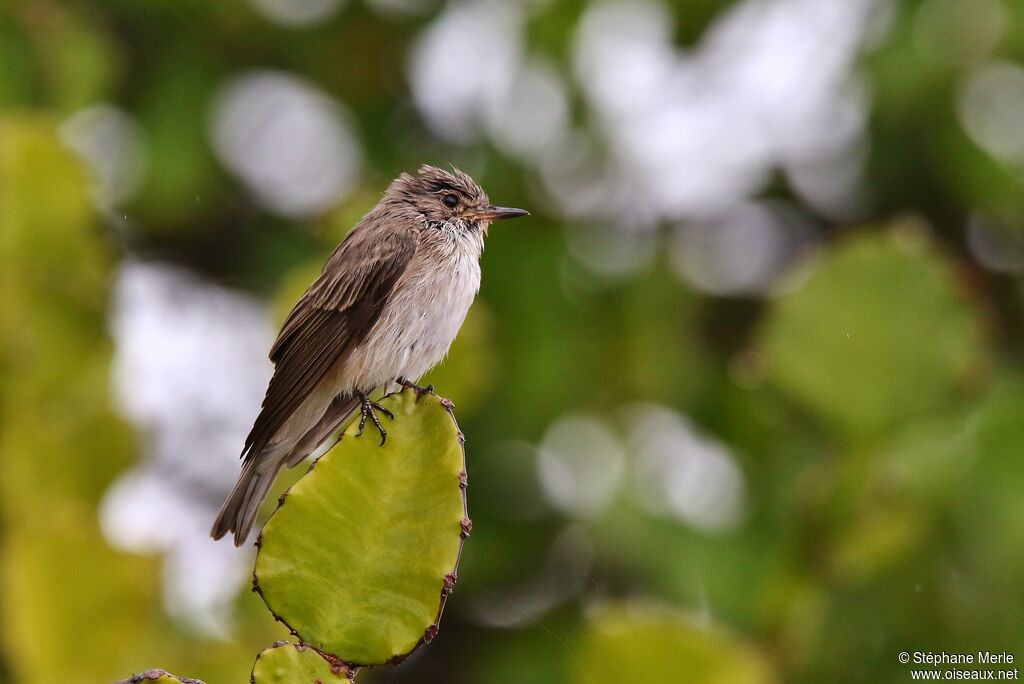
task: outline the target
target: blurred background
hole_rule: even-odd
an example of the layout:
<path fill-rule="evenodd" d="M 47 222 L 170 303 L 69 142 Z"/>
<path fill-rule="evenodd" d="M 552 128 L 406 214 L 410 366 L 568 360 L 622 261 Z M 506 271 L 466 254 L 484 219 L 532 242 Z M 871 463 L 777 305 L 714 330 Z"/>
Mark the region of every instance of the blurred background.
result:
<path fill-rule="evenodd" d="M 238 455 L 270 374 L 267 352 L 281 320 L 332 249 L 397 174 L 426 163 L 455 164 L 475 176 L 498 203 L 530 208 L 534 218 L 493 228 L 483 257 L 483 290 L 447 362 L 426 379 L 455 401 L 468 442 L 472 536 L 438 639 L 401 666 L 359 675 L 368 682 L 534 683 L 645 682 L 904 682 L 910 678 L 899 651 L 1020 650 L 1024 625 L 1024 4 L 1015 0 L 462 0 L 19 1 L 0 6 L 0 351 L 0 681 L 99 683 L 156 665 L 215 684 L 246 681 L 256 651 L 287 635 L 249 590 L 252 550 L 209 541 L 206 530 L 238 470 Z"/>

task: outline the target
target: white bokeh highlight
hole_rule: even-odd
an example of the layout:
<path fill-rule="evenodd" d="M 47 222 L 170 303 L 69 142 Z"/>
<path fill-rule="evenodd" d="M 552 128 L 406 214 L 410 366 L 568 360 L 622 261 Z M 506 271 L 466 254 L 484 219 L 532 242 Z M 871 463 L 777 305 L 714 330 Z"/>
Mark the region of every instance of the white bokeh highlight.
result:
<path fill-rule="evenodd" d="M 536 571 L 507 587 L 484 593 L 473 600 L 469 607 L 468 617 L 475 622 L 490 628 L 513 629 L 534 623 L 546 613 L 578 596 L 586 589 L 594 558 L 593 544 L 583 524 L 573 523 L 566 527 L 554 540 L 540 566 Z"/>
<path fill-rule="evenodd" d="M 496 97 L 485 101 L 485 119 L 490 136 L 497 146 L 511 156 L 527 159 L 536 159 L 552 145 L 557 144 L 566 133 L 569 114 L 568 96 L 560 75 L 550 64 L 538 58 L 533 58 L 522 63 L 509 79 L 504 81 L 505 87 Z"/>
<path fill-rule="evenodd" d="M 756 295 L 768 289 L 783 273 L 813 234 L 810 226 L 805 224 L 796 207 L 769 202 L 743 202 L 732 207 L 713 221 L 683 224 L 676 228 L 669 245 L 670 262 L 680 277 L 703 291 L 717 295 Z"/>
<path fill-rule="evenodd" d="M 432 128 L 441 135 L 457 141 L 470 141 L 481 131 L 486 111 L 500 107 L 513 81 L 520 61 L 522 11 L 513 3 L 487 2 L 452 2 L 422 33 L 411 51 L 409 61 L 410 84 L 415 102 Z"/>
<path fill-rule="evenodd" d="M 630 428 L 629 447 L 633 457 L 632 472 L 639 500 L 651 513 L 673 518 L 704 533 L 719 533 L 733 529 L 742 523 L 746 509 L 746 483 L 735 457 L 726 445 L 701 432 L 684 416 L 668 408 L 655 405 L 637 405 L 624 412 Z"/>
<path fill-rule="evenodd" d="M 425 29 L 410 56 L 408 71 L 413 97 L 428 126 L 439 135 L 464 144 L 484 140 L 535 170 L 543 203 L 580 226 L 614 227 L 629 241 L 663 224 L 728 225 L 780 173 L 803 202 L 825 218 L 849 223 L 865 215 L 872 198 L 862 176 L 868 151 L 867 114 L 871 95 L 856 68 L 860 53 L 879 40 L 892 13 L 892 0 L 746 0 L 724 7 L 695 45 L 685 48 L 674 43 L 670 11 L 658 0 L 604 0 L 586 5 L 569 50 L 570 70 L 527 52 L 522 30 L 532 8 L 525 4 L 502 2 L 453 2 Z M 573 253 L 583 266 L 602 278 L 618 278 L 647 263 L 646 259 L 605 259 L 603 246 L 616 243 L 600 235 L 596 240 L 579 239 Z M 745 290 L 742 273 L 730 273 L 710 284 L 710 291 Z M 720 263 L 744 266 L 750 255 L 721 256 Z M 702 239 L 697 232 L 686 230 L 687 237 Z M 584 116 L 574 116 L 573 107 L 579 105 Z M 754 241 L 772 241 L 772 232 Z"/>
<path fill-rule="evenodd" d="M 570 254 L 589 271 L 602 276 L 605 280 L 624 279 L 652 262 L 663 245 L 661 240 L 652 231 L 632 230 L 623 230 L 622 224 L 610 224 L 596 221 L 583 225 L 568 225 L 565 233 L 567 246 Z"/>
<path fill-rule="evenodd" d="M 100 516 L 104 534 L 114 547 L 134 553 L 164 553 L 163 590 L 165 608 L 171 616 L 205 633 L 224 637 L 229 629 L 231 604 L 251 567 L 251 553 L 209 539 L 209 529 L 222 501 L 238 475 L 240 449 L 258 409 L 272 368 L 265 354 L 274 337 L 264 309 L 249 297 L 206 281 L 178 267 L 165 264 L 128 261 L 118 271 L 110 312 L 110 325 L 115 347 L 111 377 L 118 409 L 134 425 L 142 441 L 142 460 L 113 483 L 101 503 Z"/>
<path fill-rule="evenodd" d="M 967 244 L 973 258 L 985 268 L 998 273 L 1020 274 L 1024 272 L 1024 232 L 1017 229 L 1007 227 L 976 210 L 969 218 L 967 236 Z"/>
<path fill-rule="evenodd" d="M 974 141 L 997 159 L 1015 165 L 1024 165 L 1024 66 L 1006 61 L 992 61 L 981 65 L 970 73 L 963 84 L 958 100 L 958 113 L 962 125 Z"/>
<path fill-rule="evenodd" d="M 668 12 L 660 3 L 600 2 L 587 9 L 578 31 L 574 58 L 578 81 L 610 142 L 614 177 L 631 189 L 628 202 L 653 205 L 661 218 L 711 219 L 762 188 L 774 168 L 835 159 L 837 150 L 864 143 L 866 94 L 851 68 L 878 2 L 874 0 L 748 0 L 725 10 L 690 51 L 672 45 Z M 622 214 L 630 209 L 625 206 L 604 208 Z"/>
<path fill-rule="evenodd" d="M 583 415 L 570 415 L 557 420 L 547 430 L 538 448 L 537 471 L 542 492 L 552 507 L 573 515 L 586 517 L 600 514 L 611 502 L 625 471 L 625 454 L 621 442 L 601 420 Z"/>
<path fill-rule="evenodd" d="M 299 28 L 311 26 L 322 23 L 334 16 L 343 4 L 343 0 L 248 0 L 253 8 L 262 15 L 273 22 L 286 27 Z"/>
<path fill-rule="evenodd" d="M 142 183 L 146 169 L 145 138 L 143 129 L 135 117 L 118 107 L 105 103 L 91 106 L 73 113 L 61 125 L 59 131 L 62 141 L 83 160 L 91 173 L 93 197 L 98 208 L 109 209 L 131 198 Z"/>
<path fill-rule="evenodd" d="M 325 211 L 345 198 L 357 182 L 361 166 L 361 153 L 347 115 L 341 104 L 307 82 L 291 75 L 273 71 L 255 71 L 238 77 L 227 84 L 215 99 L 210 122 L 209 133 L 214 150 L 223 163 L 244 182 L 258 201 L 268 209 L 285 217 L 304 218 Z"/>
<path fill-rule="evenodd" d="M 430 10 L 434 6 L 440 2 L 440 0 L 366 0 L 366 4 L 382 15 L 389 16 L 415 15 L 422 14 Z"/>
<path fill-rule="evenodd" d="M 735 455 L 727 445 L 697 428 L 689 418 L 671 408 L 655 404 L 638 404 L 624 407 L 614 429 L 609 422 L 587 415 L 571 414 L 558 419 L 549 426 L 538 447 L 537 471 L 542 493 L 552 507 L 576 519 L 586 520 L 601 515 L 611 504 L 637 506 L 651 514 L 675 520 L 702 533 L 717 534 L 735 529 L 743 523 L 747 508 L 746 480 Z M 627 483 L 628 496 L 618 495 Z"/>

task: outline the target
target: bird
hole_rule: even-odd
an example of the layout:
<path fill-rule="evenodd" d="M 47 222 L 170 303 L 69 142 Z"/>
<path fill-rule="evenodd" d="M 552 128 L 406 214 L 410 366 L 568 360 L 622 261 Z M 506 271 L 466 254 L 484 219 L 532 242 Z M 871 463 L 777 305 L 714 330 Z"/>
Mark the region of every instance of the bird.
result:
<path fill-rule="evenodd" d="M 235 546 L 242 546 L 250 533 L 261 505 L 281 467 L 295 467 L 327 441 L 356 411 L 360 411 L 360 436 L 368 418 L 379 432 L 382 447 L 388 435 L 377 413 L 393 418 L 393 414 L 369 397 L 377 389 L 403 385 L 422 393 L 430 390 L 415 383 L 445 357 L 477 294 L 481 280 L 480 260 L 489 226 L 495 221 L 530 215 L 526 210 L 492 205 L 483 189 L 467 174 L 453 166 L 450 170 L 423 164 L 415 175 L 404 172 L 392 181 L 377 204 L 356 225 L 330 255 L 322 271 L 291 310 L 268 354 L 275 367 L 258 415 L 243 445 L 241 473 L 210 530 L 214 540 L 233 533 Z"/>

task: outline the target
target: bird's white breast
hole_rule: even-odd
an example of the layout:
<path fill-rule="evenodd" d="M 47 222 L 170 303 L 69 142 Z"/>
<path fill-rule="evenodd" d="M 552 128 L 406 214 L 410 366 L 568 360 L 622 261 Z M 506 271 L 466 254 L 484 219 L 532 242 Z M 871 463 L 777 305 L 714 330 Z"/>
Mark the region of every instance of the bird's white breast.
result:
<path fill-rule="evenodd" d="M 421 245 L 413 261 L 396 285 L 379 319 L 363 342 L 348 359 L 339 382 L 340 386 L 354 386 L 367 389 L 388 383 L 398 376 L 415 381 L 443 359 L 460 328 L 479 289 L 481 278 L 479 260 L 481 245 L 479 236 L 450 237 L 445 240 Z"/>

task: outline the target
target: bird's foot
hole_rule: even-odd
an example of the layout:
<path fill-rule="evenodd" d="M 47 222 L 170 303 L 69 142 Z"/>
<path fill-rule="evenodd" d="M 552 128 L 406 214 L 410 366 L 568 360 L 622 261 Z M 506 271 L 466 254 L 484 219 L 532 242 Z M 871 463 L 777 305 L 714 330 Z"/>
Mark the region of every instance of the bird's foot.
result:
<path fill-rule="evenodd" d="M 375 412 L 379 411 L 394 421 L 394 416 L 392 412 L 385 408 L 380 404 L 371 400 L 367 394 L 359 392 L 357 395 L 360 400 L 360 407 L 361 415 L 356 436 L 362 436 L 368 417 L 378 430 L 381 438 L 380 445 L 382 446 L 386 443 L 387 433 Z"/>
<path fill-rule="evenodd" d="M 404 378 L 399 377 L 394 381 L 398 384 L 403 387 L 411 389 L 417 394 L 417 398 L 424 395 L 434 395 L 434 388 L 432 384 L 424 387 L 417 384 Z"/>

